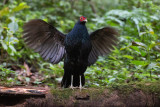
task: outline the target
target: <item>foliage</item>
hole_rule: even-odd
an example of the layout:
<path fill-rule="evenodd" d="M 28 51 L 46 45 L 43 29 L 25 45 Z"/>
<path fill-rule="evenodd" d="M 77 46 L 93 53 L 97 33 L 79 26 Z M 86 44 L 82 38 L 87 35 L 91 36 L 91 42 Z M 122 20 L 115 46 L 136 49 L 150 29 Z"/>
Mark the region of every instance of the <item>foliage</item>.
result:
<path fill-rule="evenodd" d="M 25 62 L 29 67 L 31 72 L 38 72 L 43 75 L 43 79 L 34 81 L 33 84 L 44 84 L 54 86 L 58 85 L 61 78 L 63 74 L 63 62 L 56 65 L 53 65 L 47 62 L 43 61 L 39 54 L 34 52 L 26 47 L 23 41 L 22 36 L 23 27 L 24 23 L 32 19 L 39 18 L 45 20 L 53 25 L 61 31 L 65 33 L 69 32 L 73 27 L 79 16 L 84 15 L 89 19 L 87 25 L 89 32 L 108 25 L 112 26 L 118 29 L 120 33 L 119 44 L 112 53 L 107 56 L 99 58 L 96 64 L 88 68 L 85 74 L 87 83 L 86 86 L 104 86 L 109 84 L 118 83 L 123 83 L 135 81 L 155 81 L 160 79 L 160 45 L 160 40 L 159 42 L 160 34 L 160 21 L 159 23 L 160 17 L 159 15 L 160 11 L 160 6 L 159 8 L 160 1 L 156 0 L 118 0 L 108 1 L 104 0 L 100 1 L 92 0 L 84 1 L 86 0 L 78 1 L 68 0 L 64 1 L 54 0 L 43 0 L 39 1 L 27 0 L 12 0 L 12 1 L 0 3 L 0 76 L 1 76 L 0 80 L 4 82 L 10 83 L 9 80 L 14 84 L 25 84 L 21 80 L 17 78 L 17 70 L 27 71 L 28 70 L 21 70 L 27 68 L 24 65 Z M 31 78 L 29 77 L 24 77 L 25 78 Z M 29 79 L 25 79 L 26 81 Z"/>

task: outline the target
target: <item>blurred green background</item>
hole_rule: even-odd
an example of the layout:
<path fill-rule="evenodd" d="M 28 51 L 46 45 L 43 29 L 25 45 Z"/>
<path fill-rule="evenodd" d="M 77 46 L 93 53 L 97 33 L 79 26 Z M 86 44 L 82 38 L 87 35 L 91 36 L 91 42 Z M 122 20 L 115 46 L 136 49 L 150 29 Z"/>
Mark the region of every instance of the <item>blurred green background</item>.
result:
<path fill-rule="evenodd" d="M 56 65 L 53 65 L 43 60 L 38 53 L 35 53 L 31 50 L 26 47 L 22 38 L 23 27 L 24 23 L 25 23 L 32 19 L 42 19 L 51 24 L 59 30 L 64 33 L 68 33 L 73 27 L 76 22 L 81 15 L 86 16 L 88 20 L 86 25 L 90 33 L 91 32 L 105 26 L 111 26 L 116 28 L 120 31 L 119 43 L 113 52 L 104 57 L 100 57 L 97 62 L 93 66 L 89 67 L 85 73 L 86 81 L 86 86 L 104 86 L 116 83 L 127 83 L 135 81 L 155 81 L 160 80 L 160 23 L 160 0 L 1 0 L 0 3 L 0 85 L 34 85 L 47 86 L 58 87 L 60 83 L 63 73 L 63 61 Z"/>

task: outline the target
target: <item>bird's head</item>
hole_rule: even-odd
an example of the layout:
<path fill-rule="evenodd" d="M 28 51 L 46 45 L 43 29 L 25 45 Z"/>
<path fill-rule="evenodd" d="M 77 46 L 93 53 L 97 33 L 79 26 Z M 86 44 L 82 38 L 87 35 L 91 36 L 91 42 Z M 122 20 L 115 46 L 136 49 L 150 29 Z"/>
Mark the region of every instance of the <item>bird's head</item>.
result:
<path fill-rule="evenodd" d="M 86 23 L 87 22 L 87 18 L 85 16 L 81 16 L 79 20 L 81 23 Z"/>

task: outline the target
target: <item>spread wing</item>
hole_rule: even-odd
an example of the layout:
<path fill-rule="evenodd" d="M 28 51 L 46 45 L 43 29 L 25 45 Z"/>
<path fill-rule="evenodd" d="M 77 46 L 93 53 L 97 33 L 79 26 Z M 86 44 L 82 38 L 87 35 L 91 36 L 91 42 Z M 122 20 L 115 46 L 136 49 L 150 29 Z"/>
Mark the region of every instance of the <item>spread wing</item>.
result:
<path fill-rule="evenodd" d="M 99 29 L 91 33 L 90 36 L 91 41 L 92 45 L 92 49 L 89 56 L 88 60 L 89 66 L 95 63 L 98 58 L 98 56 L 103 56 L 111 52 L 112 49 L 113 51 L 114 47 L 112 47 L 118 45 L 116 44 L 118 40 L 117 37 L 118 37 L 118 33 L 117 30 L 111 27 L 105 27 L 101 29 Z"/>
<path fill-rule="evenodd" d="M 36 20 L 32 20 L 25 24 L 23 28 L 24 28 L 23 35 L 24 40 L 28 47 L 32 48 L 34 51 L 40 53 L 40 54 L 44 60 L 48 60 L 52 63 L 55 64 L 62 60 L 65 53 L 65 49 L 64 44 L 65 35 L 59 31 L 51 25 L 40 19 L 34 19 Z"/>

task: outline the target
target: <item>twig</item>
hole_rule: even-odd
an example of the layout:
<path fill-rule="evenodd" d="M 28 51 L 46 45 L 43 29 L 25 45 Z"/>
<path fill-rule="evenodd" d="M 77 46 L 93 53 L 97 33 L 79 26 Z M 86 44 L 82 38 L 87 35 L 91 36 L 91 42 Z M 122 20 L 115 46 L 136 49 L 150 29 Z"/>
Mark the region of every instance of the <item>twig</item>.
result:
<path fill-rule="evenodd" d="M 8 0 L 4 0 L 3 3 L 4 6 L 6 4 L 10 1 Z"/>
<path fill-rule="evenodd" d="M 93 0 L 88 0 L 92 10 L 92 12 L 96 14 L 97 13 L 93 2 L 91 1 Z"/>

